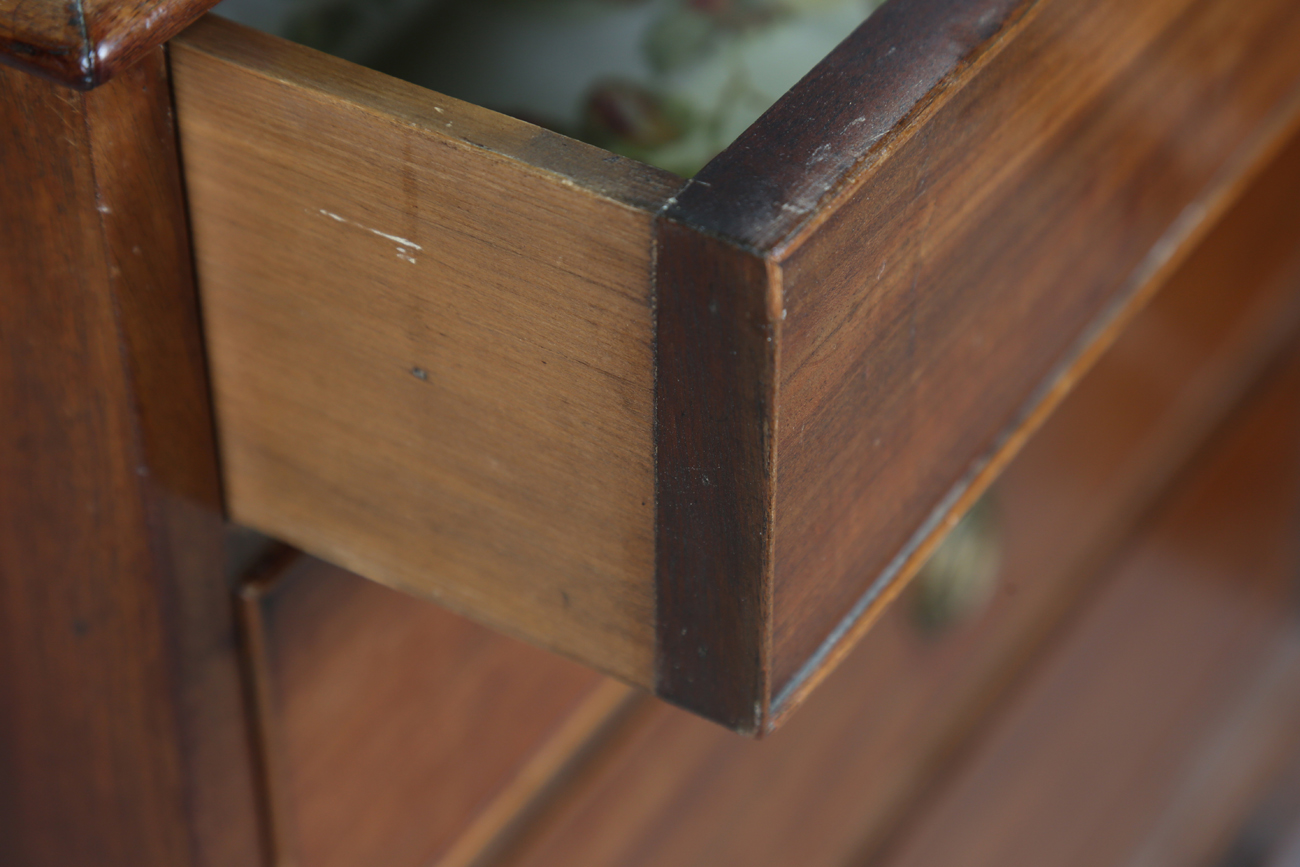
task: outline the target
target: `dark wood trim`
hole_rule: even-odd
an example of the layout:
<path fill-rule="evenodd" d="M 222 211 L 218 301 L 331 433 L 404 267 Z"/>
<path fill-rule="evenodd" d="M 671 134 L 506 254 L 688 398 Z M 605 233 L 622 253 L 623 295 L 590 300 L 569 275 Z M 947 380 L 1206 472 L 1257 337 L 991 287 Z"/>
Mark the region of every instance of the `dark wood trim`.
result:
<path fill-rule="evenodd" d="M 776 296 L 765 260 L 666 219 L 657 227 L 656 516 L 656 692 L 662 697 L 740 731 L 758 733 L 767 714 L 774 448 L 776 399 L 775 365 L 780 326 L 768 300 Z"/>
<path fill-rule="evenodd" d="M 815 216 L 822 200 L 843 184 L 885 134 L 940 92 L 1031 7 L 1036 0 L 894 0 L 876 13 L 759 121 L 670 200 L 657 228 L 656 438 L 656 692 L 664 698 L 741 732 L 760 734 L 769 727 L 771 698 L 773 563 L 777 413 L 776 371 L 783 307 L 779 268 L 770 249 Z"/>
<path fill-rule="evenodd" d="M 827 199 L 862 168 L 869 156 L 887 143 L 886 134 L 950 87 L 973 63 L 1008 34 L 1038 0 L 891 0 L 875 13 L 690 182 L 667 212 L 670 218 L 754 251 L 769 252 L 816 217 Z"/>
<path fill-rule="evenodd" d="M 0 68 L 0 171 L 7 181 L 0 205 L 0 397 L 0 719 L 0 828 L 6 866 L 94 864 L 139 867 L 239 867 L 263 863 L 249 727 L 235 649 L 233 599 L 222 570 L 223 518 L 163 49 L 157 49 L 110 85 L 83 96 L 15 70 Z"/>
<path fill-rule="evenodd" d="M 92 89 L 137 63 L 214 5 L 220 0 L 0 0 L 0 62 L 79 89 Z"/>

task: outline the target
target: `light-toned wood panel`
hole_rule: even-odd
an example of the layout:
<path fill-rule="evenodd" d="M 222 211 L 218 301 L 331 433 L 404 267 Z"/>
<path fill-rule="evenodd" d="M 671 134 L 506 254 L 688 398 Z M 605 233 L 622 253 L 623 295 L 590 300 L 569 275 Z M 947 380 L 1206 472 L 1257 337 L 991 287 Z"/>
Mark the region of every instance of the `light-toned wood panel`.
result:
<path fill-rule="evenodd" d="M 372 579 L 441 601 L 456 610 L 640 684 L 653 683 L 653 554 L 651 218 L 677 179 L 588 146 L 209 16 L 172 43 L 177 103 L 229 509 L 234 519 Z"/>

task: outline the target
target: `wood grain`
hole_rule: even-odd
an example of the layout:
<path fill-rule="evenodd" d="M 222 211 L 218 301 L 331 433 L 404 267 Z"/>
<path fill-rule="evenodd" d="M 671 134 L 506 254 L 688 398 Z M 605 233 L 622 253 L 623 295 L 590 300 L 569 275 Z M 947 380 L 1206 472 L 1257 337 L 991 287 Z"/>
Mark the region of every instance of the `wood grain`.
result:
<path fill-rule="evenodd" d="M 367 577 L 435 599 L 484 622 L 648 687 L 654 683 L 651 209 L 668 196 L 676 179 L 571 140 L 210 17 L 175 40 L 171 51 L 229 510 L 236 520 Z"/>
<path fill-rule="evenodd" d="M 1239 730 L 1238 709 L 1244 705 L 1274 717 L 1246 729 L 1266 733 L 1272 749 L 1264 767 L 1300 747 L 1300 679 L 1295 678 L 1300 634 L 1294 603 L 1300 548 L 1295 530 L 1300 512 L 1300 354 L 1294 352 L 1269 387 L 1176 490 L 1114 566 L 1107 586 L 1031 676 L 1016 698 L 983 733 L 927 805 L 885 851 L 863 863 L 898 865 L 947 863 L 951 857 L 970 865 L 1019 863 L 1118 864 L 1140 853 L 1144 835 L 1166 806 L 1187 786 L 1218 788 L 1227 824 L 1217 815 L 1204 816 L 1225 836 L 1239 807 L 1229 782 L 1239 764 L 1210 762 L 1228 778 L 1202 779 L 1204 757 L 1222 749 L 1224 730 Z"/>
<path fill-rule="evenodd" d="M 1286 138 L 1300 114 L 1300 60 L 1287 48 L 1300 34 L 1300 11 L 1284 0 L 1261 0 L 1240 13 L 1221 0 L 1164 0 L 1083 10 L 1062 0 L 960 4 L 930 0 L 875 16 L 740 140 L 680 192 L 675 179 L 552 134 L 212 19 L 176 40 L 178 92 L 230 505 L 239 520 L 366 576 L 434 598 L 484 622 L 587 662 L 739 730 L 762 732 L 787 715 L 874 621 L 957 515 L 992 479 Z"/>
<path fill-rule="evenodd" d="M 264 709 L 279 818 L 279 861 L 306 867 L 382 864 L 394 867 L 458 867 L 476 862 L 619 710 L 631 690 L 588 669 L 491 632 L 427 602 L 414 599 L 300 555 L 278 574 L 248 586 L 245 609 L 250 633 L 262 650 L 255 664 L 266 684 Z"/>
<path fill-rule="evenodd" d="M 0 0 L 0 62 L 81 89 L 94 88 L 148 56 L 219 0 Z"/>
<path fill-rule="evenodd" d="M 1031 4 L 1014 0 L 984 0 L 978 4 L 928 0 L 887 4 L 765 116 L 671 199 L 659 222 L 657 266 L 656 447 L 658 522 L 656 557 L 658 695 L 743 732 L 760 733 L 769 726 L 773 691 L 773 563 L 779 394 L 775 377 L 783 321 L 781 273 L 765 252 L 765 240 L 789 232 L 824 192 L 840 182 L 864 151 L 952 76 L 995 43 Z"/>
<path fill-rule="evenodd" d="M 753 552 L 733 557 L 734 537 L 717 534 L 694 558 L 710 561 L 718 584 L 764 588 L 765 574 L 730 577 L 734 562 L 770 562 L 770 639 L 767 687 L 751 699 L 781 719 L 866 630 L 928 554 L 951 519 L 973 500 L 1283 142 L 1300 114 L 1300 7 L 1286 0 L 1262 0 L 1244 7 L 1221 0 L 1078 3 L 1042 0 L 1030 6 L 979 3 L 954 18 L 914 19 L 900 9 L 871 20 L 677 196 L 665 219 L 706 233 L 721 257 L 751 254 L 769 265 L 747 290 L 753 306 L 768 298 L 769 322 L 755 324 L 746 352 L 768 352 L 776 364 L 775 400 L 762 423 L 772 436 L 771 533 L 744 537 Z M 705 429 L 730 412 L 690 396 L 708 383 L 685 385 L 658 410 L 684 429 Z M 662 283 L 693 252 L 663 235 L 658 260 Z M 763 477 L 758 464 L 739 453 L 718 475 L 743 480 Z M 665 291 L 659 321 L 694 316 L 706 332 L 710 322 L 689 306 L 674 310 Z M 660 465 L 660 497 L 679 497 L 689 512 L 695 494 L 663 484 L 674 468 Z M 911 88 L 903 70 L 925 70 L 925 94 Z M 939 45 L 943 62 L 931 69 L 919 59 Z M 882 87 L 858 111 L 859 90 L 873 83 Z M 701 342 L 726 342 L 725 323 Z M 733 399 L 749 412 L 747 388 Z M 884 44 L 889 63 L 873 67 Z M 660 585 L 672 583 L 661 558 Z"/>
<path fill-rule="evenodd" d="M 13 69 L 0 68 L 0 157 L 7 190 L 0 202 L 0 398 L 0 714 L 0 837 L 5 865 L 63 867 L 76 864 L 231 867 L 263 863 L 251 748 L 234 647 L 232 599 L 222 573 L 221 505 L 164 60 L 160 48 L 111 84 L 91 94 L 76 93 Z"/>
<path fill-rule="evenodd" d="M 775 410 L 775 330 L 768 307 L 773 296 L 751 292 L 767 282 L 767 268 L 762 259 L 721 247 L 711 238 L 667 221 L 658 228 L 658 248 L 666 253 L 657 270 L 658 297 L 656 394 L 656 694 L 743 733 L 757 733 L 767 715 L 772 531 L 773 431 L 770 420 Z"/>
<path fill-rule="evenodd" d="M 1300 318 L 1300 140 L 1295 141 L 1254 184 L 1017 455 L 990 493 L 1002 525 L 1002 566 L 996 596 L 981 618 L 928 640 L 910 620 L 914 600 L 904 594 L 779 732 L 758 743 L 742 741 L 675 709 L 649 703 L 517 842 L 506 865 L 545 865 L 843 865 L 882 845 L 988 709 L 997 705 L 1024 666 L 1049 642 L 1143 513 L 1295 334 Z"/>

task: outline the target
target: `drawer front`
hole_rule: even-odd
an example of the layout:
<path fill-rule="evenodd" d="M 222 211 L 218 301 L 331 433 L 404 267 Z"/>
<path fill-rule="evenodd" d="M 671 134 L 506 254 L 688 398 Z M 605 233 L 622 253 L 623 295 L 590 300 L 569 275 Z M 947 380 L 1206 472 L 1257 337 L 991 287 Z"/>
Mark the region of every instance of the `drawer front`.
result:
<path fill-rule="evenodd" d="M 978 495 L 1286 139 L 1300 114 L 1300 10 L 1289 0 L 1075 4 L 1066 0 L 916 0 L 886 5 L 721 156 L 690 181 L 213 18 L 172 43 L 177 105 L 229 506 L 235 519 L 369 578 L 434 599 L 492 626 L 583 661 L 742 732 L 771 730 L 841 658 L 916 570 L 952 519 Z"/>
<path fill-rule="evenodd" d="M 1059 646 L 1029 673 L 1017 694 L 948 772 L 927 803 L 869 863 L 898 867 L 960 862 L 967 865 L 1177 863 L 1202 863 L 1223 848 L 1251 805 L 1300 747 L 1300 617 L 1296 607 L 1300 554 L 1300 355 L 1299 343 L 1285 363 L 1174 489 L 1102 578 L 1106 584 L 1069 627 Z"/>
<path fill-rule="evenodd" d="M 243 612 L 257 687 L 277 863 L 313 867 L 356 867 L 378 863 L 390 867 L 458 867 L 476 862 L 629 698 L 629 689 L 586 668 L 495 633 L 439 608 L 291 551 L 288 558 L 245 586 Z"/>

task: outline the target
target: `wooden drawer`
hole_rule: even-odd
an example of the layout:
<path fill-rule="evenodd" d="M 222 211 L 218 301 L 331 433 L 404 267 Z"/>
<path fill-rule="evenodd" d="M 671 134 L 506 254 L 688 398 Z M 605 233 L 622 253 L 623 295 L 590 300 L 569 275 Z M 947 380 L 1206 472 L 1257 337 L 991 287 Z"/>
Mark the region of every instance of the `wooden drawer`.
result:
<path fill-rule="evenodd" d="M 1070 626 L 1060 646 L 1029 673 L 1017 694 L 949 770 L 926 804 L 869 863 L 888 865 L 1047 863 L 1090 864 L 1201 864 L 1225 847 L 1252 807 L 1300 748 L 1300 619 L 1296 607 L 1300 544 L 1300 343 L 1284 364 L 1167 498 L 1104 575 L 1105 586 Z"/>
<path fill-rule="evenodd" d="M 446 612 L 310 560 L 249 590 L 246 606 L 257 654 L 282 856 L 306 867 L 376 863 L 397 865 L 482 863 L 609 864 L 844 864 L 881 846 L 991 708 L 995 707 L 1105 574 L 1102 568 L 1135 523 L 1294 334 L 1300 317 L 1300 140 L 1277 158 L 1070 394 L 992 489 L 1004 541 L 998 590 L 986 610 L 937 634 L 917 627 L 914 597 L 892 608 L 786 728 L 768 741 L 749 742 L 655 700 L 637 699 L 620 718 L 627 691 L 579 667 L 490 633 Z M 1242 791 L 1251 791 L 1267 775 L 1248 762 Z"/>
<path fill-rule="evenodd" d="M 273 822 L 275 863 L 316 867 L 382 864 L 391 867 L 474 864 L 628 700 L 630 689 L 589 669 L 495 633 L 446 611 L 294 552 L 285 553 L 245 586 L 243 612 L 257 688 Z"/>
<path fill-rule="evenodd" d="M 1300 631 L 1294 604 L 1300 552 L 1295 533 L 1300 505 L 1300 356 L 1293 352 L 1289 365 L 1174 490 L 1117 559 L 1092 576 L 1100 586 L 1063 625 L 1048 653 L 1032 656 L 1013 684 L 1012 697 L 974 724 L 993 696 L 970 685 L 973 677 L 987 690 L 1010 672 L 985 667 L 1032 580 L 1023 567 L 1053 568 L 1026 554 L 1038 545 L 1010 546 L 1007 583 L 984 624 L 938 648 L 918 642 L 891 610 L 801 713 L 768 742 L 737 742 L 672 709 L 648 706 L 520 838 L 502 863 L 515 867 L 553 865 L 881 864 L 1210 864 L 1300 746 Z"/>
<path fill-rule="evenodd" d="M 229 509 L 237 520 L 370 578 L 440 601 L 485 623 L 563 653 L 743 732 L 772 728 L 845 653 L 924 560 L 943 530 L 981 491 L 1287 138 L 1300 109 L 1300 9 L 1288 0 L 1074 4 L 1065 0 L 897 0 L 880 10 L 734 144 L 690 181 L 213 18 L 172 42 L 172 68 Z"/>

